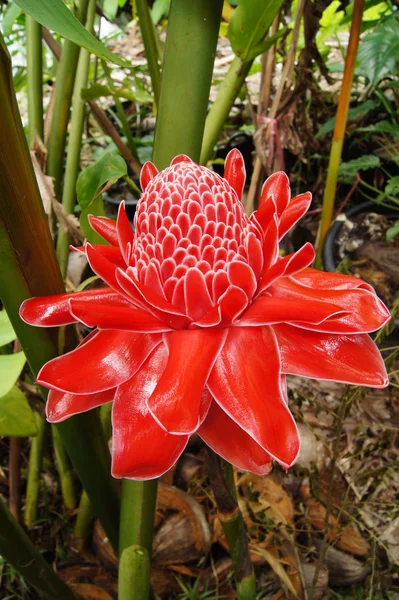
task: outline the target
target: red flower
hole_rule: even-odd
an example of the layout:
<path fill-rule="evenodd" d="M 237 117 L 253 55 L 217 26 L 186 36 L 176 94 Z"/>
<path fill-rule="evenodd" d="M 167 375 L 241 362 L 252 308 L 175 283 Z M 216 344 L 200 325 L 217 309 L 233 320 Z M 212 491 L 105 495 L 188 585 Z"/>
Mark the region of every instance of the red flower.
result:
<path fill-rule="evenodd" d="M 145 163 L 140 177 L 144 192 L 137 208 L 133 233 L 122 203 L 116 222 L 104 217 L 90 217 L 91 226 L 111 245 L 85 246 L 84 251 L 93 270 L 104 280 L 106 288 L 27 300 L 21 305 L 20 316 L 28 323 L 41 326 L 58 326 L 79 321 L 96 329 L 73 351 L 45 364 L 36 381 L 50 389 L 47 405 L 47 419 L 54 423 L 113 400 L 113 476 L 140 479 L 155 478 L 169 469 L 181 454 L 191 434 L 196 431 L 210 447 L 237 467 L 261 474 L 269 472 L 273 458 L 286 467 L 295 463 L 300 445 L 297 429 L 287 405 L 285 374 L 290 374 L 376 387 L 387 386 L 387 374 L 379 351 L 367 333 L 376 330 L 390 319 L 389 312 L 368 284 L 352 276 L 325 273 L 309 268 L 315 252 L 309 243 L 293 254 L 280 258 L 277 243 L 309 208 L 311 193 L 302 194 L 290 200 L 289 180 L 283 172 L 273 174 L 263 186 L 259 209 L 248 219 L 240 201 L 245 178 L 243 158 L 235 149 L 227 156 L 224 178 L 180 155 L 173 160 L 170 167 L 159 173 L 152 163 Z"/>

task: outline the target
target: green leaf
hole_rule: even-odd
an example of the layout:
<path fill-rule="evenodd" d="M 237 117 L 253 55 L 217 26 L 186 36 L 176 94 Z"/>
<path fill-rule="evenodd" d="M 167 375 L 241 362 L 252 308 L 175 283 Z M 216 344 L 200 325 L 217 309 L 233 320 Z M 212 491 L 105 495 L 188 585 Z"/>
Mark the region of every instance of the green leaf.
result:
<path fill-rule="evenodd" d="M 373 100 L 367 100 L 358 106 L 353 108 L 349 109 L 348 114 L 348 121 L 354 120 L 358 117 L 364 116 L 376 107 L 377 102 Z M 316 139 L 328 133 L 334 129 L 335 125 L 336 117 L 333 117 L 324 123 L 324 124 L 319 130 L 316 135 Z"/>
<path fill-rule="evenodd" d="M 151 9 L 151 13 L 152 19 L 155 25 L 158 24 L 161 19 L 167 17 L 169 13 L 170 5 L 170 0 L 155 0 L 155 1 Z"/>
<path fill-rule="evenodd" d="M 228 34 L 234 53 L 244 61 L 251 60 L 250 57 L 254 48 L 263 41 L 270 27 L 272 22 L 282 3 L 282 0 L 266 0 L 262 2 L 258 0 L 240 0 L 240 1 L 230 20 Z"/>
<path fill-rule="evenodd" d="M 89 214 L 96 216 L 104 216 L 105 213 L 103 199 L 101 195 L 92 201 L 90 205 L 82 209 L 80 216 L 80 225 L 82 233 L 89 243 L 94 244 L 108 244 L 99 234 L 92 229 L 89 223 L 88 218 Z"/>
<path fill-rule="evenodd" d="M 83 209 L 87 207 L 101 194 L 105 187 L 107 188 L 125 175 L 127 175 L 127 165 L 123 158 L 118 153 L 109 152 L 101 157 L 95 164 L 89 166 L 80 173 L 77 182 L 77 197 L 80 207 Z"/>
<path fill-rule="evenodd" d="M 108 97 L 116 95 L 118 97 L 142 104 L 152 103 L 153 97 L 147 92 L 138 78 L 135 78 L 136 89 L 132 88 L 132 80 L 124 80 L 123 87 L 119 88 L 114 91 L 105 85 L 97 83 L 91 85 L 87 88 L 82 89 L 81 94 L 81 98 L 85 101 L 95 100 L 101 97 Z"/>
<path fill-rule="evenodd" d="M 6 7 L 2 21 L 3 36 L 7 37 L 11 34 L 13 26 L 16 20 L 22 12 L 20 7 L 14 2 L 9 2 Z"/>
<path fill-rule="evenodd" d="M 395 177 L 390 178 L 387 183 L 384 191 L 386 195 L 394 196 L 398 196 L 399 198 L 399 176 L 393 176 Z"/>
<path fill-rule="evenodd" d="M 247 60 L 251 60 L 255 59 L 258 55 L 262 54 L 268 50 L 274 43 L 286 33 L 288 28 L 284 27 L 279 30 L 275 35 L 271 36 L 252 47 L 248 54 Z"/>
<path fill-rule="evenodd" d="M 85 48 L 103 59 L 108 60 L 121 66 L 131 68 L 131 65 L 117 56 L 109 50 L 98 40 L 85 29 L 85 28 L 67 7 L 62 0 L 15 0 L 18 5 L 29 15 L 41 24 L 78 45 Z"/>
<path fill-rule="evenodd" d="M 107 18 L 112 21 L 116 16 L 118 10 L 119 4 L 118 0 L 103 0 L 102 10 Z"/>
<path fill-rule="evenodd" d="M 24 437 L 37 436 L 37 427 L 34 418 L 33 412 L 24 394 L 18 387 L 14 386 L 4 396 L 0 397 L 0 436 Z"/>
<path fill-rule="evenodd" d="M 16 335 L 10 321 L 8 316 L 5 310 L 0 310 L 0 347 L 5 345 L 16 339 Z"/>
<path fill-rule="evenodd" d="M 352 182 L 356 179 L 356 176 L 359 171 L 364 171 L 369 169 L 378 168 L 380 165 L 380 160 L 378 156 L 372 155 L 365 155 L 356 159 L 346 162 L 341 163 L 338 176 L 341 181 Z"/>
<path fill-rule="evenodd" d="M 8 393 L 17 380 L 24 366 L 26 359 L 23 352 L 13 353 L 15 354 L 0 355 L 0 397 Z"/>
<path fill-rule="evenodd" d="M 374 133 L 385 133 L 391 136 L 395 140 L 399 140 L 399 126 L 386 120 L 384 120 L 374 124 L 357 129 L 357 131 L 369 132 Z"/>
<path fill-rule="evenodd" d="M 397 222 L 396 222 L 394 226 L 388 229 L 386 233 L 386 239 L 388 243 L 391 243 L 395 236 L 399 234 L 399 221 Z"/>
<path fill-rule="evenodd" d="M 81 89 L 81 97 L 85 102 L 98 99 L 98 98 L 112 96 L 113 93 L 108 86 L 99 83 L 95 83 L 86 88 Z"/>
<path fill-rule="evenodd" d="M 397 74 L 399 66 L 399 22 L 396 16 L 382 21 L 383 22 L 365 37 L 359 46 L 357 57 L 359 64 L 356 73 L 367 77 L 367 78 L 374 87 L 384 78 L 388 75 Z"/>

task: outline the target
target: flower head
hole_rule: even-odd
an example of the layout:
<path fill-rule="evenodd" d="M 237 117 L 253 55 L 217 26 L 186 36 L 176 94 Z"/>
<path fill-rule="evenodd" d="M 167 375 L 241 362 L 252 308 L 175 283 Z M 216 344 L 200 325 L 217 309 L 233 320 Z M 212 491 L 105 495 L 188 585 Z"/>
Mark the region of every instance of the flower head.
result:
<path fill-rule="evenodd" d="M 83 249 L 94 272 L 105 282 L 105 288 L 26 300 L 19 311 L 25 322 L 41 326 L 55 326 L 78 322 L 96 328 L 74 351 L 48 362 L 39 373 L 37 381 L 50 389 L 46 418 L 53 423 L 113 400 L 113 476 L 140 479 L 155 478 L 169 469 L 183 451 L 191 433 L 197 432 L 211 448 L 237 467 L 261 474 L 269 472 L 273 458 L 286 467 L 294 463 L 301 447 L 296 426 L 288 407 L 285 376 L 290 374 L 377 387 L 387 386 L 387 372 L 378 350 L 368 333 L 381 327 L 391 316 L 370 285 L 352 276 L 319 272 L 309 267 L 315 256 L 310 243 L 294 253 L 280 259 L 278 242 L 307 210 L 312 198 L 308 192 L 291 199 L 288 177 L 282 172 L 273 174 L 264 184 L 258 210 L 248 218 L 240 201 L 246 174 L 241 154 L 234 149 L 226 159 L 224 178 L 180 155 L 173 160 L 170 167 L 158 173 L 153 163 L 145 163 L 140 179 L 144 192 L 137 207 L 134 234 L 122 203 L 116 222 L 105 217 L 91 217 L 90 224 L 110 245 L 86 245 Z"/>

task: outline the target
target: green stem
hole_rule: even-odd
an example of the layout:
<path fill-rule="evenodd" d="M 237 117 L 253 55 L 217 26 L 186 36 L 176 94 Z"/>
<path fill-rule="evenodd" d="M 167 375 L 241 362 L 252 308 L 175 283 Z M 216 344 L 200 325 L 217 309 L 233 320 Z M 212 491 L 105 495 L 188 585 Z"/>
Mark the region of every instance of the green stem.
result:
<path fill-rule="evenodd" d="M 23 322 L 19 316 L 19 306 L 28 297 L 58 294 L 65 290 L 53 247 L 47 221 L 32 165 L 12 83 L 11 61 L 3 40 L 0 35 L 0 102 L 3 120 L 0 135 L 0 296 L 34 375 L 48 361 L 57 356 L 57 332 L 50 329 L 33 327 Z M 108 448 L 102 435 L 96 435 L 101 429 L 98 415 L 93 411 L 71 418 L 57 426 L 69 455 L 112 544 L 117 548 L 118 536 L 119 499 L 117 493 L 115 483 L 110 474 L 110 458 Z"/>
<path fill-rule="evenodd" d="M 2 557 L 34 587 L 46 598 L 54 600 L 77 600 L 78 596 L 60 579 L 57 576 L 39 551 L 35 547 L 16 520 L 11 514 L 0 496 L 0 553 Z"/>
<path fill-rule="evenodd" d="M 31 146 L 34 144 L 36 136 L 43 139 L 43 103 L 42 48 L 41 25 L 26 14 L 27 58 L 27 84 L 28 106 L 29 142 Z"/>
<path fill-rule="evenodd" d="M 316 268 L 321 268 L 321 257 L 324 240 L 331 224 L 334 207 L 338 174 L 346 128 L 357 51 L 361 29 L 365 0 L 354 0 L 351 26 L 349 40 L 345 62 L 344 73 L 338 105 L 336 114 L 336 118 L 334 131 L 330 154 L 327 176 L 324 193 L 322 212 L 318 236 L 316 243 Z"/>
<path fill-rule="evenodd" d="M 140 189 L 132 179 L 127 175 L 126 175 L 122 177 L 124 180 L 134 192 L 140 196 L 141 195 L 141 191 Z"/>
<path fill-rule="evenodd" d="M 223 2 L 219 0 L 207 0 L 188 2 L 184 0 L 172 0 L 170 12 L 162 73 L 162 81 L 158 115 L 155 135 L 153 160 L 158 168 L 162 169 L 169 165 L 171 159 L 178 154 L 185 153 L 195 161 L 199 161 L 214 62 Z"/>
<path fill-rule="evenodd" d="M 87 493 L 83 491 L 81 496 L 76 523 L 75 526 L 74 534 L 76 538 L 78 549 L 82 550 L 84 546 L 84 543 L 89 534 L 91 523 L 95 515 L 93 508 Z M 111 415 L 112 407 L 112 403 L 110 402 L 100 407 L 99 411 L 102 428 L 107 445 L 112 433 Z"/>
<path fill-rule="evenodd" d="M 118 596 L 119 600 L 147 600 L 150 596 L 150 554 L 146 549 L 138 545 L 132 545 L 122 551 L 119 561 L 118 590 Z"/>
<path fill-rule="evenodd" d="M 42 466 L 44 445 L 46 435 L 49 431 L 49 427 L 46 421 L 38 412 L 34 412 L 34 416 L 38 432 L 37 436 L 31 438 L 31 445 L 28 470 L 27 483 L 26 500 L 24 514 L 24 521 L 26 526 L 30 528 L 34 524 L 37 519 L 37 511 L 40 488 Z"/>
<path fill-rule="evenodd" d="M 159 65 L 159 56 L 158 45 L 156 36 L 157 34 L 151 15 L 150 9 L 147 0 L 136 0 L 136 5 L 140 28 L 144 45 L 153 91 L 155 104 L 158 106 L 161 86 L 161 77 Z"/>
<path fill-rule="evenodd" d="M 120 99 L 116 91 L 111 74 L 111 72 L 107 65 L 105 61 L 102 61 L 103 68 L 108 82 L 108 86 L 112 92 L 118 116 L 120 120 L 123 132 L 126 138 L 128 146 L 136 158 L 138 157 L 136 147 L 128 121 Z"/>
<path fill-rule="evenodd" d="M 244 83 L 253 62 L 253 60 L 244 62 L 236 55 L 220 87 L 217 97 L 210 110 L 206 119 L 200 159 L 201 164 L 206 164 L 212 156 L 213 151 L 221 131 L 229 115 L 231 109 Z"/>
<path fill-rule="evenodd" d="M 142 546 L 151 552 L 154 517 L 156 504 L 157 486 L 157 479 L 144 482 L 124 479 L 122 485 L 120 525 L 120 541 L 119 550 L 120 554 L 125 548 L 135 544 Z"/>
<path fill-rule="evenodd" d="M 57 73 L 53 110 L 52 122 L 48 145 L 47 171 L 49 176 L 53 177 L 55 181 L 55 194 L 57 198 L 60 192 L 62 172 L 66 139 L 72 95 L 78 61 L 80 49 L 79 46 L 68 40 L 65 40 L 63 45 L 62 54 Z M 86 19 L 87 9 L 89 0 L 80 0 L 79 7 L 76 16 L 83 23 Z"/>
<path fill-rule="evenodd" d="M 88 50 L 82 48 L 80 53 L 73 92 L 71 125 L 69 137 L 62 200 L 63 207 L 67 213 L 72 213 L 76 202 L 76 183 L 79 171 L 80 157 L 85 110 L 85 102 L 81 96 L 81 90 L 87 87 L 90 58 L 90 54 Z M 57 245 L 57 254 L 62 275 L 66 277 L 69 253 L 69 242 L 67 234 L 60 228 L 58 232 Z M 91 31 L 94 23 L 95 9 L 96 5 L 95 0 L 90 0 L 87 15 L 86 30 Z"/>
<path fill-rule="evenodd" d="M 149 591 L 149 567 L 151 551 L 157 492 L 157 480 L 143 482 L 124 479 L 122 485 L 120 527 L 120 537 L 119 554 L 120 558 L 119 571 L 119 580 L 125 582 L 119 591 L 119 600 L 147 600 Z M 143 574 L 137 566 L 143 564 L 145 568 Z M 148 572 L 147 584 L 143 577 Z"/>
<path fill-rule="evenodd" d="M 74 509 L 77 501 L 76 494 L 76 485 L 75 476 L 72 467 L 71 462 L 63 444 L 59 431 L 54 427 L 51 428 L 56 465 L 59 475 L 62 495 L 66 508 L 70 509 Z"/>
<path fill-rule="evenodd" d="M 78 551 L 82 551 L 84 546 L 85 541 L 89 535 L 90 529 L 91 524 L 95 516 L 94 510 L 91 502 L 86 492 L 84 490 L 81 495 L 75 527 L 74 531 L 74 535 L 76 539 L 76 545 Z"/>
<path fill-rule="evenodd" d="M 217 506 L 218 514 L 229 548 L 235 575 L 238 600 L 256 600 L 256 583 L 254 571 L 250 556 L 245 523 L 238 505 L 233 469 L 231 465 L 222 459 L 208 448 L 209 477 Z"/>

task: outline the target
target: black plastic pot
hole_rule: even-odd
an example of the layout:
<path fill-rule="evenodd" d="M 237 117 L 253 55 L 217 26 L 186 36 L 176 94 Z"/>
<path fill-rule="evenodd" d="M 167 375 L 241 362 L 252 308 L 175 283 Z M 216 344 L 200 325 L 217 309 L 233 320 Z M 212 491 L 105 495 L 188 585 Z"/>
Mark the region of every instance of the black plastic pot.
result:
<path fill-rule="evenodd" d="M 323 248 L 323 265 L 325 270 L 329 272 L 335 272 L 337 265 L 334 257 L 335 243 L 343 225 L 344 221 L 336 220 L 330 228 L 326 236 Z M 399 220 L 399 210 L 396 211 L 370 201 L 367 201 L 348 210 L 345 214 L 349 219 L 360 214 L 372 212 L 378 214 L 382 214 L 389 218 Z"/>
<path fill-rule="evenodd" d="M 335 272 L 337 265 L 334 257 L 335 243 L 337 239 L 344 222 L 340 220 L 336 220 L 330 228 L 325 239 L 323 249 L 323 265 L 325 270 L 329 272 Z M 371 213 L 371 212 L 384 215 L 388 218 L 395 220 L 399 220 L 399 210 L 396 211 L 391 208 L 388 208 L 370 201 L 368 201 L 358 205 L 354 206 L 345 213 L 349 219 L 360 214 Z M 397 333 L 399 330 L 399 319 L 395 319 L 396 331 Z"/>

